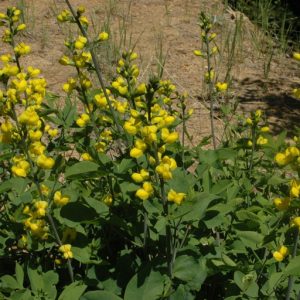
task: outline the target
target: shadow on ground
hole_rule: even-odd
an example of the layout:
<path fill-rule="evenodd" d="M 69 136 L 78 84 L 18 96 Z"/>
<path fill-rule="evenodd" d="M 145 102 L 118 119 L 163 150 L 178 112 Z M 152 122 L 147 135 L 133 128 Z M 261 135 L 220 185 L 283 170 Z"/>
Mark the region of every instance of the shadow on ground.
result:
<path fill-rule="evenodd" d="M 278 78 L 275 80 L 261 81 L 263 80 L 252 80 L 247 78 L 238 83 L 243 87 L 243 93 L 239 96 L 240 108 L 245 113 L 259 108 L 260 109 L 264 110 L 273 133 L 278 134 L 283 130 L 287 130 L 288 136 L 292 136 L 295 132 L 296 127 L 299 126 L 300 114 L 300 100 L 291 97 L 291 91 L 296 87 L 295 83 L 289 83 L 285 85 L 286 92 L 282 91 L 281 83 L 287 81 L 282 78 Z"/>

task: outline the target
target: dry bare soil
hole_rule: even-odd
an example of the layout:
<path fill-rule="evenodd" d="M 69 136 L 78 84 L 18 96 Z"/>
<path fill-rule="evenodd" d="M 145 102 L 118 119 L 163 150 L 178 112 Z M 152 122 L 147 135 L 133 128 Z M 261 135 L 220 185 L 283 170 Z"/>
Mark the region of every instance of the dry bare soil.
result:
<path fill-rule="evenodd" d="M 83 5 L 87 7 L 87 15 L 91 21 L 90 32 L 93 35 L 109 26 L 111 33 L 111 40 L 109 46 L 99 54 L 102 59 L 102 65 L 108 81 L 112 70 L 107 66 L 117 60 L 113 51 L 133 47 L 139 54 L 139 63 L 141 67 L 141 80 L 145 80 L 156 68 L 160 61 L 159 52 L 167 56 L 164 73 L 164 77 L 172 80 L 180 91 L 187 91 L 189 95 L 189 106 L 194 108 L 195 112 L 188 126 L 196 142 L 200 137 L 209 134 L 208 109 L 205 100 L 205 88 L 203 82 L 203 75 L 205 71 L 205 62 L 193 55 L 193 50 L 200 48 L 200 32 L 197 24 L 199 12 L 203 11 L 212 15 L 216 21 L 215 29 L 218 34 L 217 43 L 221 54 L 218 59 L 216 69 L 220 81 L 224 80 L 225 73 L 230 63 L 230 50 L 236 25 L 239 24 L 234 55 L 232 73 L 231 92 L 233 96 L 240 101 L 239 110 L 248 112 L 253 109 L 260 108 L 264 109 L 274 132 L 278 132 L 282 128 L 290 130 L 297 124 L 300 110 L 300 105 L 298 101 L 290 96 L 292 88 L 300 84 L 300 65 L 295 63 L 288 55 L 278 54 L 276 43 L 269 40 L 244 16 L 225 7 L 220 0 L 70 0 L 74 6 Z M 55 16 L 66 7 L 64 0 L 33 0 L 13 1 L 1 0 L 0 5 L 0 10 L 4 11 L 7 6 L 16 5 L 24 7 L 24 18 L 28 26 L 27 32 L 21 37 L 24 42 L 31 44 L 33 52 L 23 60 L 25 65 L 31 64 L 41 69 L 48 82 L 49 90 L 59 94 L 63 94 L 61 90 L 62 85 L 73 72 L 72 68 L 59 66 L 58 60 L 64 53 L 64 41 L 77 33 L 74 26 L 58 24 Z M 268 76 L 264 72 L 272 49 L 275 49 Z M 218 118 L 217 125 L 220 136 L 222 131 L 222 120 Z M 5 52 L 5 48 L 1 48 L 1 54 Z"/>

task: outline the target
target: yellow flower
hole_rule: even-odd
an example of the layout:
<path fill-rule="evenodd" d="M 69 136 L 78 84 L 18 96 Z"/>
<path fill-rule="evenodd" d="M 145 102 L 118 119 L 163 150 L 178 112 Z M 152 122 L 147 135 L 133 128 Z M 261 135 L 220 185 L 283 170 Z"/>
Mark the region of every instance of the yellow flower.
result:
<path fill-rule="evenodd" d="M 30 46 L 25 44 L 26 43 L 21 42 L 23 43 L 21 43 L 16 46 L 15 46 L 14 50 L 16 54 L 17 55 L 19 56 L 28 54 L 31 50 Z"/>
<path fill-rule="evenodd" d="M 150 195 L 149 194 L 149 193 L 142 188 L 141 188 L 137 190 L 135 196 L 136 194 L 136 198 L 137 197 L 144 201 L 148 199 Z"/>
<path fill-rule="evenodd" d="M 255 116 L 258 120 L 262 115 L 262 110 L 258 109 L 260 110 L 256 110 L 255 115 Z"/>
<path fill-rule="evenodd" d="M 298 198 L 300 193 L 300 181 L 293 179 L 292 181 L 291 179 L 290 186 L 290 195 L 291 197 L 295 197 Z"/>
<path fill-rule="evenodd" d="M 68 21 L 71 17 L 71 13 L 67 10 L 63 10 L 57 17 L 57 20 L 60 22 L 64 22 Z"/>
<path fill-rule="evenodd" d="M 276 261 L 281 262 L 284 258 L 284 257 L 279 251 L 275 251 L 273 254 L 273 257 Z"/>
<path fill-rule="evenodd" d="M 227 90 L 228 86 L 229 85 L 225 82 L 217 82 L 216 85 L 215 85 L 218 92 L 222 92 Z"/>
<path fill-rule="evenodd" d="M 296 226 L 297 227 L 300 229 L 300 217 L 295 217 L 292 221 L 292 225 Z"/>
<path fill-rule="evenodd" d="M 293 54 L 293 58 L 296 60 L 300 61 L 300 53 L 298 52 L 294 52 Z"/>
<path fill-rule="evenodd" d="M 28 162 L 21 157 L 14 157 L 13 160 L 14 164 L 11 169 L 12 173 L 16 176 L 21 177 L 26 177 L 28 172 L 29 172 L 30 166 L 29 162 Z"/>
<path fill-rule="evenodd" d="M 55 129 L 49 129 L 48 132 L 49 136 L 53 138 L 57 136 L 58 134 L 58 129 L 54 128 Z"/>
<path fill-rule="evenodd" d="M 138 54 L 135 52 L 133 52 L 131 53 L 129 59 L 130 57 L 130 61 L 136 60 L 138 58 Z"/>
<path fill-rule="evenodd" d="M 288 248 L 285 246 L 281 246 L 277 252 L 276 250 L 273 254 L 274 259 L 279 262 L 281 262 L 288 254 Z"/>
<path fill-rule="evenodd" d="M 95 98 L 95 102 L 99 107 L 104 108 L 107 106 L 107 101 L 106 97 L 102 96 L 104 95 L 97 94 L 96 96 L 95 94 L 94 100 Z"/>
<path fill-rule="evenodd" d="M 86 125 L 90 120 L 90 119 L 89 115 L 84 113 L 85 114 L 83 114 L 76 120 L 76 124 L 80 127 L 85 127 Z"/>
<path fill-rule="evenodd" d="M 215 75 L 214 71 L 212 69 L 210 72 L 206 72 L 204 78 L 205 76 L 205 80 L 208 82 L 210 82 L 214 79 Z"/>
<path fill-rule="evenodd" d="M 107 194 L 109 195 L 106 195 L 104 199 L 103 198 L 103 202 L 108 206 L 111 206 L 113 202 L 113 198 L 111 194 Z"/>
<path fill-rule="evenodd" d="M 41 191 L 44 196 L 48 196 L 50 190 L 49 187 L 44 184 L 41 184 Z"/>
<path fill-rule="evenodd" d="M 92 161 L 93 159 L 90 155 L 89 153 L 82 153 L 81 158 L 85 161 Z"/>
<path fill-rule="evenodd" d="M 85 7 L 83 6 L 79 6 L 77 9 L 77 13 L 79 14 L 83 14 L 85 11 Z"/>
<path fill-rule="evenodd" d="M 105 41 L 109 39 L 109 34 L 106 32 L 101 32 L 98 37 L 98 40 L 101 41 Z"/>
<path fill-rule="evenodd" d="M 124 125 L 124 129 L 128 134 L 132 135 L 136 135 L 137 133 L 137 127 L 130 122 L 129 121 L 125 121 Z"/>
<path fill-rule="evenodd" d="M 259 136 L 256 142 L 258 146 L 259 145 L 264 145 L 268 143 L 268 139 L 263 137 L 264 136 Z"/>
<path fill-rule="evenodd" d="M 48 206 L 48 203 L 45 201 L 36 201 L 34 205 L 36 209 L 36 213 L 37 217 L 44 217 L 46 214 L 46 210 Z"/>
<path fill-rule="evenodd" d="M 70 197 L 65 195 L 61 195 L 63 194 L 59 191 L 56 191 L 54 195 L 54 199 L 53 197 L 54 203 L 58 206 L 64 206 L 69 203 L 70 199 Z"/>
<path fill-rule="evenodd" d="M 119 91 L 120 95 L 124 96 L 125 95 L 128 93 L 128 87 L 126 86 L 119 86 L 118 89 L 118 93 Z"/>
<path fill-rule="evenodd" d="M 297 89 L 296 87 L 294 90 L 293 88 L 293 94 L 295 98 L 300 99 L 300 88 Z"/>
<path fill-rule="evenodd" d="M 142 150 L 135 147 L 133 148 L 132 148 L 130 152 L 130 156 L 134 158 L 138 158 L 143 155 L 143 151 Z"/>
<path fill-rule="evenodd" d="M 183 200 L 185 199 L 186 195 L 185 193 L 178 193 L 172 189 L 168 192 L 168 197 L 167 195 L 168 201 L 176 203 L 178 205 L 180 205 Z"/>
<path fill-rule="evenodd" d="M 161 135 L 162 139 L 164 143 L 171 144 L 178 140 L 179 135 L 178 132 L 172 132 L 171 134 L 167 128 L 162 128 Z"/>
<path fill-rule="evenodd" d="M 17 31 L 21 31 L 26 29 L 26 24 L 22 23 L 23 24 L 19 24 L 16 29 Z"/>
<path fill-rule="evenodd" d="M 136 196 L 142 200 L 144 201 L 146 200 L 153 194 L 154 190 L 151 183 L 149 182 L 144 182 L 143 185 L 144 186 L 136 191 Z"/>
<path fill-rule="evenodd" d="M 75 49 L 80 50 L 84 48 L 87 42 L 87 38 L 83 36 L 80 35 L 76 40 L 74 45 Z"/>
<path fill-rule="evenodd" d="M 193 52 L 195 56 L 202 56 L 203 55 L 201 51 L 199 50 L 194 50 Z"/>
<path fill-rule="evenodd" d="M 142 83 L 138 85 L 136 89 L 136 93 L 139 95 L 141 95 L 146 94 L 147 90 L 146 85 L 145 83 Z"/>
<path fill-rule="evenodd" d="M 171 171 L 170 166 L 169 164 L 161 163 L 156 167 L 155 171 L 156 169 L 156 171 L 160 176 L 161 177 L 165 180 L 169 180 L 172 179 L 172 175 Z"/>
<path fill-rule="evenodd" d="M 87 17 L 84 16 L 80 16 L 79 19 L 80 23 L 85 26 L 88 26 L 89 25 L 89 21 L 88 21 Z"/>
<path fill-rule="evenodd" d="M 29 130 L 29 137 L 31 141 L 39 141 L 41 138 L 43 134 L 42 131 L 38 130 L 34 131 L 35 130 Z"/>
<path fill-rule="evenodd" d="M 143 169 L 141 169 L 140 173 L 138 173 L 136 172 L 131 175 L 131 177 L 136 183 L 140 183 L 149 178 L 149 172 L 147 170 Z"/>
<path fill-rule="evenodd" d="M 267 126 L 263 126 L 265 127 L 261 127 L 260 130 L 260 131 L 265 133 L 270 131 L 270 128 Z"/>
<path fill-rule="evenodd" d="M 39 121 L 39 116 L 34 109 L 29 108 L 27 109 L 19 115 L 18 121 L 22 124 L 30 126 L 37 126 Z"/>
<path fill-rule="evenodd" d="M 42 154 L 38 156 L 37 160 L 37 164 L 40 168 L 45 169 L 52 169 L 53 165 L 54 167 L 55 161 L 54 159 L 43 154 Z"/>
<path fill-rule="evenodd" d="M 67 259 L 71 259 L 73 258 L 73 254 L 71 250 L 71 245 L 69 244 L 65 244 L 63 246 L 62 244 L 59 248 L 59 251 L 62 253 L 64 258 Z"/>
<path fill-rule="evenodd" d="M 284 166 L 289 163 L 289 161 L 285 154 L 280 152 L 276 154 L 275 157 L 275 162 L 280 166 Z"/>
<path fill-rule="evenodd" d="M 284 198 L 275 198 L 273 202 L 274 202 L 274 204 L 278 210 L 286 210 L 290 204 L 290 198 L 286 197 Z"/>
<path fill-rule="evenodd" d="M 138 150 L 139 149 L 144 152 L 147 148 L 147 147 L 146 143 L 142 140 L 141 139 L 137 139 L 135 142 L 135 146 Z"/>

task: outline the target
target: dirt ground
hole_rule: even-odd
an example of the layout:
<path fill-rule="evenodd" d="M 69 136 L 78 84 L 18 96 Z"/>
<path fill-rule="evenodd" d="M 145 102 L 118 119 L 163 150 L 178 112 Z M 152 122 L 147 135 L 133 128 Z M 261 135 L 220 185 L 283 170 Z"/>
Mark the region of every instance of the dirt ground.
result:
<path fill-rule="evenodd" d="M 300 103 L 291 97 L 291 90 L 299 84 L 300 68 L 288 55 L 277 54 L 278 44 L 272 43 L 244 16 L 225 7 L 220 0 L 70 0 L 74 6 L 83 5 L 87 7 L 87 15 L 92 22 L 89 30 L 92 35 L 109 26 L 111 30 L 111 39 L 110 46 L 100 57 L 114 61 L 113 50 L 116 49 L 135 46 L 135 50 L 139 53 L 139 63 L 141 67 L 141 80 L 146 80 L 148 75 L 155 70 L 160 61 L 158 51 L 162 50 L 163 55 L 167 54 L 164 77 L 172 80 L 180 91 L 187 91 L 189 95 L 189 106 L 193 108 L 195 112 L 188 125 L 190 133 L 194 138 L 196 143 L 199 139 L 210 132 L 208 111 L 204 98 L 203 75 L 205 71 L 205 62 L 193 55 L 193 49 L 200 49 L 200 31 L 197 23 L 200 10 L 212 14 L 216 22 L 215 29 L 218 34 L 217 43 L 221 53 L 226 53 L 218 57 L 216 68 L 220 82 L 224 79 L 230 57 L 228 49 L 232 49 L 232 38 L 235 28 L 239 28 L 236 40 L 236 45 L 231 75 L 232 96 L 240 101 L 239 110 L 247 112 L 258 107 L 264 109 L 275 133 L 284 128 L 290 130 L 297 125 L 300 111 Z M 25 9 L 24 19 L 28 24 L 28 30 L 21 39 L 25 42 L 31 44 L 33 52 L 24 61 L 25 65 L 33 65 L 40 68 L 48 82 L 49 90 L 61 94 L 61 86 L 73 72 L 71 68 L 59 66 L 58 60 L 65 52 L 63 43 L 69 36 L 76 33 L 76 28 L 69 25 L 60 25 L 56 20 L 56 15 L 67 6 L 63 0 L 25 0 L 14 1 L 0 0 L 0 10 L 4 11 L 7 6 L 16 5 Z M 269 72 L 263 72 L 267 67 L 270 55 L 270 49 L 275 49 Z M 218 135 L 221 135 L 223 121 L 217 118 Z M 102 67 L 106 70 L 108 62 L 102 61 Z"/>

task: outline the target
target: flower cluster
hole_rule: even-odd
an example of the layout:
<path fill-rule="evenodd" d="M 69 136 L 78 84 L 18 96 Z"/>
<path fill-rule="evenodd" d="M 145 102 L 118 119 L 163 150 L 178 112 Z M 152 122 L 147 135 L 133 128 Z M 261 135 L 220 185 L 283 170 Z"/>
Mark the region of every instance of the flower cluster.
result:
<path fill-rule="evenodd" d="M 201 30 L 201 37 L 203 46 L 203 50 L 194 50 L 194 55 L 201 58 L 206 60 L 208 65 L 207 68 L 209 69 L 205 72 L 204 77 L 205 82 L 213 88 L 213 92 L 217 94 L 221 94 L 228 90 L 228 83 L 219 81 L 217 81 L 217 77 L 213 68 L 211 64 L 212 59 L 219 51 L 219 50 L 215 42 L 217 35 L 215 32 L 210 32 L 212 31 L 213 23 L 209 17 L 202 12 L 200 15 L 200 23 L 199 23 Z"/>
<path fill-rule="evenodd" d="M 0 141 L 12 146 L 12 149 L 17 149 L 19 144 L 24 153 L 19 153 L 12 158 L 12 174 L 18 177 L 28 177 L 35 167 L 42 169 L 51 169 L 55 163 L 54 159 L 46 154 L 46 149 L 45 142 L 50 136 L 53 137 L 58 134 L 58 130 L 49 126 L 40 116 L 40 111 L 42 103 L 46 94 L 46 88 L 47 84 L 44 78 L 39 77 L 41 71 L 30 66 L 26 69 L 21 68 L 20 61 L 22 57 L 30 52 L 30 46 L 23 43 L 15 44 L 15 35 L 26 28 L 25 24 L 18 24 L 21 11 L 13 7 L 8 9 L 6 15 L 1 14 L 1 21 L 3 26 L 8 27 L 4 32 L 3 41 L 9 44 L 13 50 L 13 54 L 2 54 L 1 59 L 3 65 L 0 71 L 0 80 L 6 85 L 6 90 L 0 92 L 0 113 L 2 121 L 0 128 Z"/>
<path fill-rule="evenodd" d="M 293 92 L 293 96 L 298 99 L 300 99 L 300 88 L 296 88 L 291 92 Z M 300 61 L 300 53 L 298 52 L 294 52 L 293 54 L 293 58 L 298 61 Z"/>
<path fill-rule="evenodd" d="M 270 130 L 270 129 L 263 121 L 262 116 L 263 112 L 259 109 L 254 112 L 253 111 L 249 117 L 245 119 L 245 125 L 251 129 L 251 135 L 249 139 L 247 141 L 247 146 L 249 147 L 253 147 L 254 145 L 261 146 L 268 144 L 269 141 L 267 136 Z"/>
<path fill-rule="evenodd" d="M 278 250 L 273 253 L 273 256 L 276 261 L 280 262 L 287 256 L 289 252 L 288 253 L 288 248 L 285 246 L 281 246 Z"/>
<path fill-rule="evenodd" d="M 24 221 L 25 229 L 29 230 L 33 236 L 34 236 L 43 240 L 47 239 L 48 237 L 49 232 L 49 228 L 45 218 L 47 211 L 48 206 L 48 202 L 41 200 L 35 200 L 32 204 L 31 206 L 27 205 L 25 206 L 23 210 L 23 214 L 27 216 L 26 220 Z"/>

